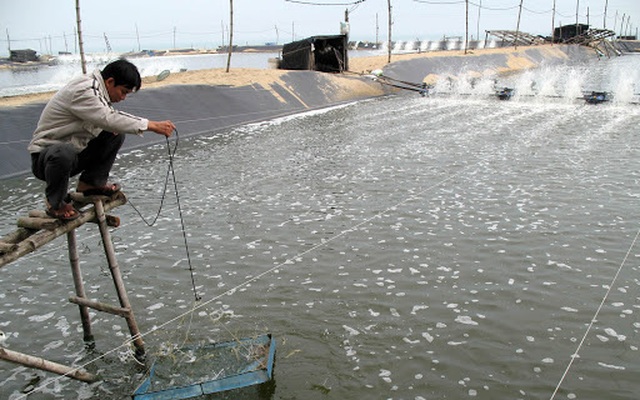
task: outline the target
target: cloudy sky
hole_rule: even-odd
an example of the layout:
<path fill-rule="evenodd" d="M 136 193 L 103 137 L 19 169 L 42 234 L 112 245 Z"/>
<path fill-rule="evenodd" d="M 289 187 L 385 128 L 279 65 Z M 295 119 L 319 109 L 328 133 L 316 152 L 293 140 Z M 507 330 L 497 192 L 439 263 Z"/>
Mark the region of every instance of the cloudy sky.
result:
<path fill-rule="evenodd" d="M 388 1 L 392 7 L 392 40 L 435 39 L 444 36 L 464 36 L 466 0 L 237 0 L 233 0 L 234 22 L 234 44 L 240 45 L 276 42 L 280 44 L 314 35 L 338 34 L 347 9 L 349 14 L 351 40 L 386 41 L 388 36 Z M 163 49 L 175 47 L 215 48 L 228 40 L 231 0 L 80 0 L 83 34 L 87 51 L 106 51 L 105 35 L 113 51 L 128 51 L 142 49 Z M 484 30 L 515 30 L 522 1 L 520 30 L 528 33 L 550 35 L 555 1 L 555 25 L 576 23 L 576 13 L 580 21 L 601 29 L 605 23 L 605 4 L 607 9 L 606 28 L 620 32 L 624 15 L 625 26 L 634 34 L 640 25 L 640 0 L 469 0 L 469 36 L 484 38 Z M 41 53 L 64 51 L 75 51 L 74 34 L 76 17 L 74 0 L 0 0 L 0 56 L 8 56 L 8 35 L 12 49 L 31 48 Z"/>

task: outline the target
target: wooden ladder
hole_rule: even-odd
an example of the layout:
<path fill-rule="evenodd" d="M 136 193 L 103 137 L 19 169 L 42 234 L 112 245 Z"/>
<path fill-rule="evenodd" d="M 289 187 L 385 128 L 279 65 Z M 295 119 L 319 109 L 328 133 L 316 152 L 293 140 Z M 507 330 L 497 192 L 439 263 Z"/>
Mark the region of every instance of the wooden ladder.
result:
<path fill-rule="evenodd" d="M 89 308 L 123 317 L 127 323 L 135 350 L 136 360 L 144 361 L 145 355 L 144 343 L 135 318 L 124 284 L 109 231 L 109 227 L 117 227 L 120 223 L 120 219 L 106 212 L 127 202 L 123 192 L 118 192 L 111 197 L 101 196 L 85 197 L 77 193 L 72 194 L 73 205 L 82 211 L 81 216 L 75 220 L 64 222 L 49 218 L 44 211 L 30 211 L 28 217 L 18 218 L 18 229 L 12 233 L 0 238 L 0 268 L 14 261 L 66 233 L 71 267 L 75 290 L 75 296 L 70 297 L 69 301 L 79 306 L 85 342 L 90 348 L 95 345 L 89 313 Z M 76 229 L 88 222 L 96 222 L 99 228 L 105 253 L 119 302 L 119 306 L 110 305 L 87 298 L 81 271 L 77 246 Z M 0 347 L 0 359 L 51 372 L 88 382 L 96 381 L 96 377 L 85 371 L 81 371 L 32 356 L 16 352 Z"/>

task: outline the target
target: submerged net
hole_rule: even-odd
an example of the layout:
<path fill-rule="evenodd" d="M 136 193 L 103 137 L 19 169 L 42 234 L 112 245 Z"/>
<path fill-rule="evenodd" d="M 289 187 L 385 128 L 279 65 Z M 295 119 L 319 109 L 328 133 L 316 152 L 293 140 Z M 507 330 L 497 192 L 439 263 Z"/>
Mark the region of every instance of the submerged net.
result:
<path fill-rule="evenodd" d="M 155 362 L 150 378 L 150 386 L 148 391 L 153 392 L 195 385 L 266 369 L 269 364 L 270 344 L 270 336 L 264 335 L 257 337 L 215 344 L 193 345 L 180 348 L 165 349 Z"/>

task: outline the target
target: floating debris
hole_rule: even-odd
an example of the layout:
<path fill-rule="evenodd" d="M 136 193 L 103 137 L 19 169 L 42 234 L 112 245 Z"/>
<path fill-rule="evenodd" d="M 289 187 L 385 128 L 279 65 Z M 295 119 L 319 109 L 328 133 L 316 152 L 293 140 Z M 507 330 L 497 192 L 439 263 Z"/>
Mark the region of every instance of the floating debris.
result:
<path fill-rule="evenodd" d="M 599 104 L 605 102 L 610 101 L 612 97 L 608 92 L 602 92 L 592 91 L 591 93 L 583 95 L 585 100 L 588 104 Z"/>
<path fill-rule="evenodd" d="M 497 90 L 496 91 L 496 97 L 500 100 L 510 100 L 513 96 L 515 93 L 515 89 L 511 88 L 504 87 L 504 88 Z"/>

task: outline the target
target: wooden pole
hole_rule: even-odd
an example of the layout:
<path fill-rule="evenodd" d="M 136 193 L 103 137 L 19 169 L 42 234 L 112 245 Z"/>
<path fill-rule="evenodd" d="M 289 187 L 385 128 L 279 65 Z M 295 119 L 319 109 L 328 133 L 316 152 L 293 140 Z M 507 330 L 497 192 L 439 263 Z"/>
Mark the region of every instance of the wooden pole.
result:
<path fill-rule="evenodd" d="M 0 252 L 5 253 L 14 251 L 17 249 L 17 245 L 14 243 L 8 243 L 1 240 L 0 241 Z"/>
<path fill-rule="evenodd" d="M 517 49 L 517 45 L 519 33 L 520 23 L 522 10 L 523 4 L 523 0 L 521 0 L 520 3 L 518 17 L 517 22 L 516 33 L 515 37 L 514 44 L 515 49 Z"/>
<path fill-rule="evenodd" d="M 233 0 L 230 0 L 230 25 L 229 38 L 228 59 L 227 57 L 226 72 L 228 73 L 230 70 L 230 65 L 232 53 L 233 45 Z"/>
<path fill-rule="evenodd" d="M 469 32 L 469 0 L 466 0 L 465 3 L 465 43 L 464 54 L 466 55 L 468 50 Z"/>
<path fill-rule="evenodd" d="M 85 58 L 83 41 L 82 34 L 81 21 L 80 4 L 80 0 L 76 0 L 76 20 L 77 24 L 78 42 L 80 53 L 81 61 L 81 65 L 83 74 L 87 74 L 86 62 Z"/>
<path fill-rule="evenodd" d="M 555 24 L 556 4 L 556 0 L 553 0 L 552 17 L 552 25 L 551 42 L 552 46 L 555 41 Z"/>
<path fill-rule="evenodd" d="M 83 370 L 69 367 L 41 358 L 10 350 L 0 347 L 0 359 L 26 366 L 61 375 L 67 376 L 74 379 L 89 383 L 94 382 L 97 380 L 96 376 Z"/>
<path fill-rule="evenodd" d="M 376 49 L 378 49 L 379 43 L 379 26 L 378 13 L 376 13 Z"/>
<path fill-rule="evenodd" d="M 75 229 L 67 233 L 68 248 L 71 267 L 75 290 L 77 296 L 83 298 L 86 296 L 80 268 Z M 84 341 L 91 347 L 94 343 L 94 338 L 91 331 L 91 325 L 89 311 L 87 307 L 81 304 L 79 307 L 84 336 Z"/>
<path fill-rule="evenodd" d="M 220 48 L 222 49 L 224 47 L 225 41 L 225 26 L 223 20 L 221 20 L 221 44 Z"/>
<path fill-rule="evenodd" d="M 133 343 L 136 348 L 136 358 L 143 359 L 145 353 L 144 344 L 133 313 L 127 294 L 115 254 L 115 250 L 111 239 L 102 200 L 98 199 L 94 203 L 95 212 L 102 239 L 103 245 L 109 266 L 121 307 L 130 310 L 129 315 L 125 317 L 131 334 L 133 339 Z"/>
<path fill-rule="evenodd" d="M 476 38 L 479 42 L 480 40 L 480 23 L 482 4 L 482 0 L 479 1 L 478 10 L 477 22 L 476 33 Z"/>
<path fill-rule="evenodd" d="M 140 38 L 139 31 L 137 23 L 135 25 L 136 35 L 138 47 L 138 50 L 140 53 L 141 49 Z"/>
<path fill-rule="evenodd" d="M 391 64 L 391 57 L 392 35 L 392 11 L 391 0 L 387 0 L 388 4 L 388 58 L 387 62 Z"/>

